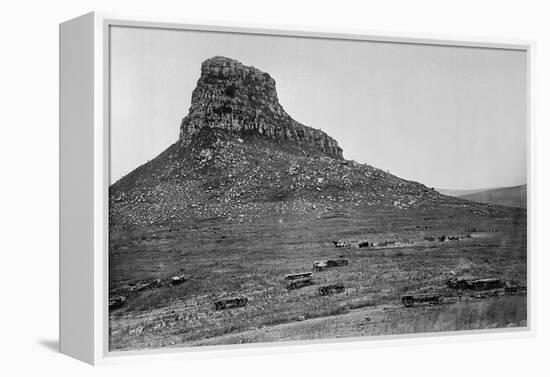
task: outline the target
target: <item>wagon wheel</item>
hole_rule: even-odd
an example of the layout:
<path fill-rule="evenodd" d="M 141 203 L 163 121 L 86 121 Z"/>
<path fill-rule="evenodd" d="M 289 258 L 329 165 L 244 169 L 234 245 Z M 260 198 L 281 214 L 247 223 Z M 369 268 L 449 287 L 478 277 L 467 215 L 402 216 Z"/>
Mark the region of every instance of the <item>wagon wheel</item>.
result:
<path fill-rule="evenodd" d="M 413 306 L 414 301 L 412 297 L 404 297 L 402 300 L 403 303 L 405 307 L 409 307 Z"/>

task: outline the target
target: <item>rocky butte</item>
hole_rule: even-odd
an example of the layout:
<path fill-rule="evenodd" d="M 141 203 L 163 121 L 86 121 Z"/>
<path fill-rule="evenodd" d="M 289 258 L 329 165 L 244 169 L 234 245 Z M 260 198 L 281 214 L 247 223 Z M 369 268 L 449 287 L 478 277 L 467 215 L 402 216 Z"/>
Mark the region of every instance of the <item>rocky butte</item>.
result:
<path fill-rule="evenodd" d="M 207 60 L 202 64 L 201 75 L 193 92 L 189 113 L 181 122 L 179 139 L 155 158 L 139 167 L 109 187 L 109 208 L 110 224 L 137 225 L 184 222 L 212 218 L 242 222 L 277 215 L 325 217 L 365 208 L 380 207 L 402 210 L 423 206 L 431 207 L 441 205 L 462 206 L 467 205 L 473 210 L 487 215 L 490 211 L 486 206 L 444 196 L 419 183 L 405 180 L 366 164 L 345 160 L 336 141 L 323 132 L 303 125 L 291 118 L 279 103 L 274 79 L 268 74 L 228 58 L 218 56 Z"/>
<path fill-rule="evenodd" d="M 204 127 L 218 128 L 243 133 L 254 132 L 269 138 L 303 145 L 322 152 L 328 156 L 338 159 L 343 159 L 342 150 L 335 140 L 322 131 L 308 127 L 296 121 L 290 117 L 279 103 L 277 94 L 275 81 L 269 74 L 252 67 L 246 66 L 235 60 L 219 56 L 203 61 L 201 69 L 201 76 L 192 95 L 192 103 L 188 114 L 182 121 L 180 131 L 180 143 L 184 146 L 189 144 L 197 133 Z"/>

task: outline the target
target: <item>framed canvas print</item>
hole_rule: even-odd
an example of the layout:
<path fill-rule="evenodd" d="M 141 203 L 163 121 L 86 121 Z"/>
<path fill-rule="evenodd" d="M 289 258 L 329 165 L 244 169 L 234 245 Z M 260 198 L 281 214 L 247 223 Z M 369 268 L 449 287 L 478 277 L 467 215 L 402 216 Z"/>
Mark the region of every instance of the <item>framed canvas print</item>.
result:
<path fill-rule="evenodd" d="M 529 192 L 531 43 L 451 40 L 319 30 L 256 29 L 241 26 L 201 25 L 91 13 L 60 25 L 60 202 L 60 347 L 62 352 L 93 364 L 130 356 L 220 350 L 246 352 L 258 346 L 299 346 L 405 338 L 529 333 L 532 329 L 530 306 Z"/>

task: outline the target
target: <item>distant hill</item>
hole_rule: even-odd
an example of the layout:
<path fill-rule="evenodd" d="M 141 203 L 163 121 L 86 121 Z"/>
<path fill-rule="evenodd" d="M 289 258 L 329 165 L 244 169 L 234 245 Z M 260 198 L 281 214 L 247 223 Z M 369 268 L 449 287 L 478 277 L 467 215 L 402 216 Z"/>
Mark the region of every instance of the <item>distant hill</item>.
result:
<path fill-rule="evenodd" d="M 518 186 L 508 187 L 503 188 L 491 189 L 457 196 L 460 198 L 482 203 L 495 204 L 512 207 L 527 208 L 527 189 L 526 185 L 522 185 Z"/>
<path fill-rule="evenodd" d="M 492 188 L 472 189 L 450 189 L 436 188 L 435 190 L 444 195 L 456 197 L 461 197 L 465 195 L 488 191 L 496 189 L 499 189 L 499 187 L 490 187 Z"/>

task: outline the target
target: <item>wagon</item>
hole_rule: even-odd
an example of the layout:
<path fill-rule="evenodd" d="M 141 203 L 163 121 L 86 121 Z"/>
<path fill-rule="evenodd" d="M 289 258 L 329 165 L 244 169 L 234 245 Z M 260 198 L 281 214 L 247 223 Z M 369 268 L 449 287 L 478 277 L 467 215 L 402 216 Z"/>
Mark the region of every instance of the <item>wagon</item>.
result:
<path fill-rule="evenodd" d="M 345 291 L 345 288 L 343 284 L 339 283 L 338 284 L 334 284 L 330 285 L 322 286 L 318 288 L 318 292 L 320 296 L 325 296 L 333 294 L 341 293 Z"/>
<path fill-rule="evenodd" d="M 284 276 L 285 280 L 290 280 L 290 281 L 304 278 L 311 277 L 312 273 L 313 272 L 300 272 L 302 273 L 288 274 Z"/>
<path fill-rule="evenodd" d="M 246 305 L 248 301 L 248 298 L 238 296 L 240 297 L 233 297 L 220 299 L 214 302 L 214 306 L 215 310 L 220 310 L 234 308 L 242 307 Z"/>
<path fill-rule="evenodd" d="M 170 283 L 172 286 L 181 284 L 182 283 L 186 280 L 185 279 L 184 275 L 179 275 L 181 276 L 173 276 L 171 279 Z"/>
<path fill-rule="evenodd" d="M 328 267 L 328 264 L 326 260 L 322 260 L 324 261 L 315 261 L 313 264 L 313 266 L 314 270 L 319 271 L 321 271 Z"/>
<path fill-rule="evenodd" d="M 407 295 L 402 296 L 402 302 L 405 307 L 410 307 L 417 303 L 440 304 L 442 304 L 442 297 L 440 294 L 436 294 L 428 293 L 430 294 Z"/>
<path fill-rule="evenodd" d="M 497 278 L 476 279 L 458 278 L 452 278 L 447 280 L 447 286 L 454 289 L 473 290 L 479 291 L 480 290 L 487 290 L 492 289 L 501 288 L 505 286 L 505 282 Z"/>
<path fill-rule="evenodd" d="M 338 258 L 340 259 L 335 259 L 327 260 L 327 267 L 331 267 L 346 266 L 349 264 L 349 260 L 344 258 Z"/>
<path fill-rule="evenodd" d="M 310 276 L 306 276 L 308 277 L 304 277 L 292 280 L 287 283 L 286 288 L 289 290 L 297 289 L 313 284 L 312 277 Z"/>
<path fill-rule="evenodd" d="M 334 246 L 337 248 L 349 248 L 351 246 L 349 241 L 347 240 L 340 240 L 336 241 L 333 241 Z"/>
<path fill-rule="evenodd" d="M 314 262 L 313 265 L 314 270 L 321 271 L 327 268 L 343 266 L 347 266 L 349 263 L 348 259 L 342 258 L 338 258 L 340 259 L 335 259 L 318 261 Z"/>
<path fill-rule="evenodd" d="M 117 309 L 123 306 L 126 300 L 127 299 L 123 296 L 116 296 L 109 299 L 109 311 Z"/>
<path fill-rule="evenodd" d="M 136 292 L 142 291 L 155 288 L 161 287 L 162 283 L 161 279 L 154 279 L 156 280 L 146 281 L 139 281 L 135 283 L 133 283 L 129 285 L 129 289 L 131 293 Z"/>

